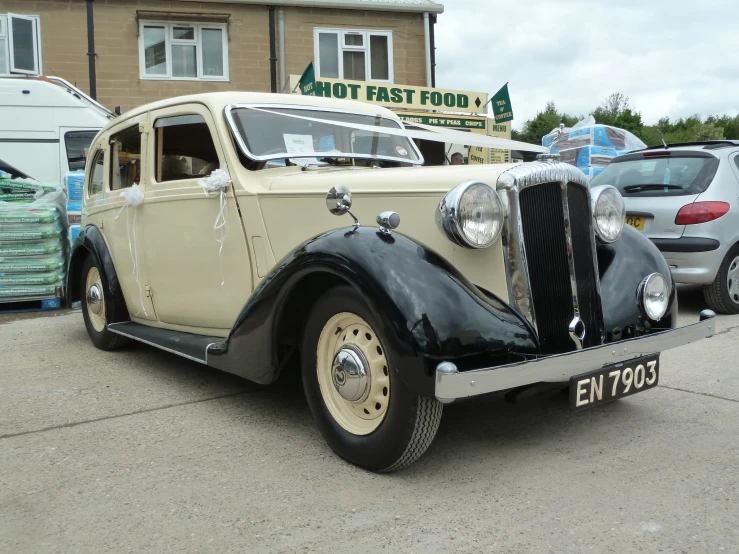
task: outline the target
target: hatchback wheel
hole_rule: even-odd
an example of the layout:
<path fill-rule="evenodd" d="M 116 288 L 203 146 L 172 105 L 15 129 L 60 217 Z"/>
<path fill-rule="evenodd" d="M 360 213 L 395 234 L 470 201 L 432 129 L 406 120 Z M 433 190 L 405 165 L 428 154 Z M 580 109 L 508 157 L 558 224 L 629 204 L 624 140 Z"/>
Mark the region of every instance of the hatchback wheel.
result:
<path fill-rule="evenodd" d="M 307 400 L 322 435 L 333 450 L 343 458 L 359 466 L 373 471 L 386 472 L 402 469 L 420 457 L 432 442 L 441 420 L 442 406 L 437 400 L 418 396 L 407 387 L 398 376 L 394 361 L 397 357 L 387 349 L 387 343 L 378 331 L 378 327 L 371 312 L 358 293 L 352 287 L 342 286 L 328 291 L 316 303 L 306 323 L 301 353 L 302 377 Z"/>
<path fill-rule="evenodd" d="M 730 249 L 723 261 L 716 276 L 713 283 L 703 287 L 704 297 L 709 307 L 716 312 L 726 314 L 735 314 L 739 313 L 739 244 Z"/>

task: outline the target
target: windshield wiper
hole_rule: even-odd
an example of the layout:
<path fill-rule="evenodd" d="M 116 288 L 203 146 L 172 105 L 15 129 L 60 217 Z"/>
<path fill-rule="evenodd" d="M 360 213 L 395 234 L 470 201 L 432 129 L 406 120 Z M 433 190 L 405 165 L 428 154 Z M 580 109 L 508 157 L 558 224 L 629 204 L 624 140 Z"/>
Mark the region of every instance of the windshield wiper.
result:
<path fill-rule="evenodd" d="M 678 190 L 682 190 L 682 187 L 677 185 L 663 184 L 639 184 L 635 185 L 631 185 L 623 187 L 623 190 L 627 192 L 633 192 L 641 190 L 656 190 L 661 189 Z"/>

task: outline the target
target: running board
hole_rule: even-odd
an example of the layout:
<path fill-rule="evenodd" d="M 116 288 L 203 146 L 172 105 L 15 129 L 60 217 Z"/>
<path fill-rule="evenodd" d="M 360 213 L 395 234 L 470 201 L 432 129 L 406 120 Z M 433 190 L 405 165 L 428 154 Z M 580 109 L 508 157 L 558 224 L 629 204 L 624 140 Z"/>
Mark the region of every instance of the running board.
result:
<path fill-rule="evenodd" d="M 153 327 L 128 321 L 129 322 L 112 323 L 108 325 L 108 330 L 117 334 L 178 355 L 199 363 L 207 364 L 207 347 L 214 343 L 221 343 L 225 340 L 221 337 L 207 336 Z"/>

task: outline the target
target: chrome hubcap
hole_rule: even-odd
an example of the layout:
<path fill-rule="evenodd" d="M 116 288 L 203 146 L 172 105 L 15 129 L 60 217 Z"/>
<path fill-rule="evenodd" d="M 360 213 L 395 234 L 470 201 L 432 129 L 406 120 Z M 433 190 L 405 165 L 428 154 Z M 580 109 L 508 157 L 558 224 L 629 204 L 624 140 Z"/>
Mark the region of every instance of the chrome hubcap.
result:
<path fill-rule="evenodd" d="M 100 315 L 102 311 L 102 292 L 97 284 L 93 284 L 87 291 L 86 300 L 87 306 L 89 311 L 97 315 Z"/>
<path fill-rule="evenodd" d="M 362 403 L 368 397 L 370 386 L 370 376 L 369 365 L 359 348 L 349 344 L 340 349 L 334 358 L 332 366 L 332 382 L 337 391 L 346 401 L 354 403 Z"/>
<path fill-rule="evenodd" d="M 735 257 L 732 261 L 729 267 L 727 275 L 727 290 L 731 299 L 734 303 L 739 304 L 739 257 Z"/>

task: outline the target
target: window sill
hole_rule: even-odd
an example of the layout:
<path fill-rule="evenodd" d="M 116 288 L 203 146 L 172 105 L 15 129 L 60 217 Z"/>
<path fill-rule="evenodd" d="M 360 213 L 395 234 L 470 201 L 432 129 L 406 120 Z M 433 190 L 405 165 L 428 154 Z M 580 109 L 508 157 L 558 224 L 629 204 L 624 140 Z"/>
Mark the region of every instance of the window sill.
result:
<path fill-rule="evenodd" d="M 226 83 L 230 82 L 230 78 L 212 78 L 208 79 L 204 78 L 185 78 L 163 77 L 140 76 L 140 80 L 152 81 L 169 82 L 184 82 L 222 82 Z"/>

